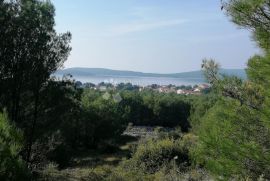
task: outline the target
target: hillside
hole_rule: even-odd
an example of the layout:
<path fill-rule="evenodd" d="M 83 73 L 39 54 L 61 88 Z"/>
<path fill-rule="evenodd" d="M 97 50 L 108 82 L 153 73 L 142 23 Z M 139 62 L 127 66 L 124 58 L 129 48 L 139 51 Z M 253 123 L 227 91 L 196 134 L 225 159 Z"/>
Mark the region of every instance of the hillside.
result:
<path fill-rule="evenodd" d="M 179 78 L 186 79 L 184 78 L 193 79 L 203 79 L 204 77 L 202 72 L 200 71 L 194 71 L 178 73 L 166 74 L 151 73 L 147 73 L 132 71 L 114 70 L 110 69 L 98 68 L 70 68 L 66 69 L 60 70 L 56 72 L 56 75 L 60 75 L 69 74 L 76 76 L 121 76 L 125 77 L 129 76 L 138 77 L 162 77 Z M 234 75 L 240 77 L 244 79 L 246 78 L 246 74 L 244 69 L 222 69 L 220 74 L 230 75 Z"/>

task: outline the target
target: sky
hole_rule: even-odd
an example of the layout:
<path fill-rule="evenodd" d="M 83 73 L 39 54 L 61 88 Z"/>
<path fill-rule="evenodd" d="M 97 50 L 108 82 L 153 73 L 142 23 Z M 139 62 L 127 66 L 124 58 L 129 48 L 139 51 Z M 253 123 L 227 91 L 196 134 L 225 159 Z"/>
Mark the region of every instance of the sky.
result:
<path fill-rule="evenodd" d="M 199 70 L 203 58 L 213 58 L 221 64 L 222 68 L 245 68 L 247 60 L 254 54 L 260 52 L 257 48 L 256 43 L 251 40 L 251 32 L 241 29 L 231 22 L 227 16 L 221 10 L 220 0 L 75 0 L 52 0 L 56 10 L 56 29 L 58 33 L 63 33 L 69 30 L 72 34 L 72 52 L 65 64 L 65 68 L 78 67 L 101 68 L 107 68 L 119 70 L 127 70 L 157 73 L 173 73 Z"/>

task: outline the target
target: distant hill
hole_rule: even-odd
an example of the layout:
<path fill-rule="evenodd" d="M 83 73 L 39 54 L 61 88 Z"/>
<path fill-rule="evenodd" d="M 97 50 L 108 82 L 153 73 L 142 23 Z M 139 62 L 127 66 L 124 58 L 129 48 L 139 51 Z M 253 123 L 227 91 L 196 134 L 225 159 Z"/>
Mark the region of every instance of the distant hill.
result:
<path fill-rule="evenodd" d="M 132 71 L 115 70 L 100 68 L 70 68 L 66 69 L 60 70 L 54 74 L 59 75 L 70 74 L 74 76 L 113 76 L 130 77 L 128 76 L 137 77 L 166 77 L 173 78 L 192 79 L 204 79 L 204 77 L 202 71 L 194 71 L 178 73 L 166 74 L 151 73 L 147 73 Z M 240 77 L 244 79 L 247 77 L 244 69 L 222 69 L 220 73 L 223 74 L 231 76 L 232 75 Z"/>

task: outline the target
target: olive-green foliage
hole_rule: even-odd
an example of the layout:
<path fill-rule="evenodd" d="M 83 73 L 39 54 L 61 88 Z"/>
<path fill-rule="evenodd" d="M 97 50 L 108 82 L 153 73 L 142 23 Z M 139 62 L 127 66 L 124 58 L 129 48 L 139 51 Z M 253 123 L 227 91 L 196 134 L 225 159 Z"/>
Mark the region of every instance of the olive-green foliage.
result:
<path fill-rule="evenodd" d="M 169 169 L 167 164 L 167 167 L 162 168 L 161 170 L 153 174 L 145 174 L 141 172 L 136 171 L 132 171 L 132 170 L 128 172 L 125 170 L 119 167 L 113 170 L 113 172 L 107 177 L 103 180 L 110 181 L 206 181 L 213 180 L 205 170 L 195 169 L 191 169 L 185 172 L 184 172 L 176 166 L 174 165 L 170 165 Z"/>
<path fill-rule="evenodd" d="M 191 100 L 191 107 L 189 121 L 191 125 L 192 131 L 196 133 L 200 129 L 200 125 L 203 124 L 202 119 L 202 118 L 209 110 L 209 109 L 213 107 L 218 99 L 217 95 L 216 95 L 212 93 L 206 95 L 193 97 Z"/>
<path fill-rule="evenodd" d="M 36 94 L 43 88 L 52 73 L 62 66 L 68 55 L 71 49 L 69 45 L 71 36 L 70 33 L 57 34 L 54 28 L 55 23 L 54 19 L 55 9 L 50 1 L 30 0 L 24 0 L 22 1 L 0 1 L 0 57 L 0 93 L 1 101 L 7 109 L 8 112 L 12 120 L 16 122 L 22 122 L 25 117 L 26 112 L 34 112 L 32 103 L 33 104 Z M 25 120 L 28 122 L 33 121 L 29 119 Z"/>
<path fill-rule="evenodd" d="M 21 150 L 23 141 L 21 132 L 19 131 L 14 127 L 10 124 L 5 113 L 0 113 L 0 180 L 8 180 L 6 181 L 13 180 L 27 180 L 28 174 L 27 175 L 28 172 L 22 159 L 20 158 L 19 153 Z"/>
<path fill-rule="evenodd" d="M 249 178 L 253 180 L 260 178 L 270 179 L 270 138 L 269 130 L 270 126 L 270 113 L 269 109 L 270 103 L 270 86 L 269 82 L 270 74 L 270 60 L 269 56 L 270 48 L 269 38 L 270 36 L 270 5 L 269 0 L 226 0 L 223 5 L 228 14 L 236 24 L 243 28 L 251 29 L 254 39 L 263 50 L 263 54 L 259 56 L 257 55 L 250 59 L 248 63 L 247 73 L 249 80 L 244 81 L 236 77 L 227 77 L 219 78 L 212 84 L 216 90 L 215 92 L 219 97 L 219 101 L 210 109 L 206 113 L 202 118 L 201 123 L 197 129 L 198 130 L 199 142 L 198 146 L 194 151 L 194 157 L 198 165 L 204 165 L 213 173 L 220 178 L 228 179 L 233 178 Z"/>
<path fill-rule="evenodd" d="M 169 127 L 178 126 L 184 131 L 188 130 L 190 126 L 188 120 L 190 108 L 189 102 L 183 96 L 173 95 L 168 95 L 145 91 L 146 92 L 130 91 L 121 91 L 120 93 L 117 91 L 102 92 L 89 89 L 84 89 L 81 101 L 81 118 L 78 123 L 79 128 L 78 135 L 83 145 L 96 146 L 98 141 L 116 137 L 120 135 L 126 127 L 128 122 L 132 122 L 134 125 L 153 126 L 165 126 Z"/>
<path fill-rule="evenodd" d="M 205 178 L 203 173 L 198 170 L 196 171 L 191 168 L 190 161 L 189 152 L 195 145 L 197 141 L 197 137 L 192 134 L 186 134 L 181 137 L 175 140 L 171 138 L 167 137 L 159 139 L 142 140 L 139 143 L 131 158 L 120 163 L 119 166 L 112 170 L 112 172 L 109 177 L 106 178 L 106 180 L 140 181 L 155 180 L 182 180 L 188 178 L 196 180 L 201 180 L 198 178 Z"/>
<path fill-rule="evenodd" d="M 181 180 L 210 180 L 208 173 L 201 169 L 193 169 L 186 163 L 190 160 L 183 160 L 188 152 L 197 142 L 197 137 L 192 134 L 185 134 L 179 139 L 175 140 L 167 138 L 164 138 L 160 140 L 149 140 L 140 142 L 137 150 L 135 150 L 130 159 L 122 161 L 118 166 L 108 165 L 95 166 L 94 168 L 78 168 L 59 170 L 57 169 L 57 165 L 51 164 L 49 165 L 42 171 L 40 180 L 84 180 L 97 181 L 101 180 L 114 181 L 150 181 L 154 180 L 161 181 L 166 180 L 170 181 Z M 153 160 L 158 160 L 156 165 Z M 146 146 L 150 143 L 150 147 Z M 145 164 L 149 162 L 151 164 Z M 147 169 L 146 165 L 149 166 Z"/>
<path fill-rule="evenodd" d="M 79 145 L 80 141 L 76 133 L 79 132 L 79 125 L 78 125 L 80 118 L 80 104 L 81 90 L 76 88 L 74 81 L 68 80 L 60 80 L 50 79 L 40 92 L 40 103 L 38 109 L 39 115 L 36 124 L 35 136 L 33 140 L 34 142 L 32 152 L 32 164 L 37 168 L 41 167 L 48 161 L 53 161 L 58 163 L 60 167 L 62 167 L 67 164 L 70 158 L 71 158 L 72 148 L 75 148 Z M 28 123 L 24 123 L 22 127 L 27 128 L 32 125 Z"/>
<path fill-rule="evenodd" d="M 79 119 L 77 114 L 80 114 L 80 100 L 82 91 L 79 89 L 77 89 L 74 82 L 70 80 L 60 80 L 58 81 L 54 79 L 50 79 L 41 91 L 40 93 L 41 95 L 39 109 L 39 118 L 37 122 L 37 128 L 36 132 L 38 136 L 37 138 L 45 137 L 49 136 L 57 131 L 61 130 L 61 132 L 66 139 L 69 135 L 67 128 Z"/>
<path fill-rule="evenodd" d="M 177 126 L 181 127 L 182 131 L 187 132 L 190 126 L 188 119 L 190 111 L 190 104 L 186 97 L 181 95 L 173 94 L 164 94 L 158 93 L 151 91 L 144 91 L 140 92 L 132 91 L 125 91 L 120 93 L 123 99 L 120 104 L 125 112 L 128 120 L 134 124 L 134 125 L 153 126 L 173 127 Z"/>
<path fill-rule="evenodd" d="M 228 178 L 240 175 L 243 176 L 249 176 L 255 179 L 262 175 L 269 177 L 269 173 L 270 154 L 266 149 L 269 145 L 269 139 L 270 134 L 268 130 L 264 127 L 262 123 L 257 121 L 257 112 L 248 108 L 247 106 L 240 106 L 239 102 L 225 99 L 220 101 L 212 108 L 209 111 L 202 120 L 203 123 L 200 129 L 199 135 L 200 141 L 198 147 L 194 149 L 194 155 L 198 162 L 203 165 L 215 174 Z"/>
<path fill-rule="evenodd" d="M 131 159 L 126 161 L 124 164 L 124 168 L 127 168 L 131 170 L 139 170 L 144 173 L 150 173 L 150 174 L 154 173 L 158 171 L 163 167 L 171 162 L 173 162 L 178 165 L 184 166 L 188 166 L 189 164 L 188 149 L 186 148 L 184 143 L 180 140 L 174 140 L 167 138 L 166 139 L 160 140 L 149 140 L 144 143 L 139 144 L 136 150 Z"/>
<path fill-rule="evenodd" d="M 35 144 L 36 140 L 43 136 L 45 128 L 50 132 L 50 127 L 38 127 L 41 125 L 46 126 L 50 122 L 52 117 L 41 109 L 44 100 L 49 99 L 51 95 L 45 94 L 41 95 L 47 87 L 51 74 L 61 67 L 68 56 L 71 49 L 69 45 L 71 38 L 71 33 L 58 34 L 55 29 L 55 11 L 54 7 L 50 1 L 32 0 L 1 0 L 0 3 L 0 81 L 0 98 L 1 102 L 0 109 L 6 108 L 9 117 L 12 122 L 23 131 L 25 142 L 24 140 L 23 158 L 31 165 L 34 161 L 32 148 Z M 47 106 L 46 111 L 52 113 Z M 44 119 L 44 115 L 49 116 Z"/>
<path fill-rule="evenodd" d="M 117 85 L 116 89 L 119 90 L 137 90 L 138 91 L 140 87 L 136 85 L 132 85 L 131 83 L 121 83 Z"/>
<path fill-rule="evenodd" d="M 265 57 L 257 55 L 253 57 L 249 60 L 248 65 L 247 73 L 250 80 L 257 83 L 257 84 L 264 85 L 266 88 L 270 83 L 270 56 L 268 53 Z"/>
<path fill-rule="evenodd" d="M 240 0 L 229 0 L 225 4 L 226 9 L 229 15 L 236 24 L 243 28 L 247 28 L 251 30 L 253 34 L 254 39 L 259 46 L 263 51 L 263 55 L 257 55 L 253 57 L 249 60 L 248 65 L 247 71 L 249 79 L 257 86 L 262 86 L 265 91 L 263 92 L 264 99 L 261 118 L 267 124 L 269 129 L 270 123 L 270 109 L 268 109 L 270 105 L 270 52 L 270 5 L 269 0 L 248 0 L 244 1 Z"/>
<path fill-rule="evenodd" d="M 118 101 L 114 99 L 112 94 L 91 90 L 85 89 L 82 98 L 82 112 L 83 110 L 82 116 L 80 130 L 81 141 L 87 146 L 91 147 L 92 146 L 96 147 L 99 141 L 104 141 L 108 139 L 113 139 L 121 135 L 127 126 L 128 122 L 124 118 L 124 114 L 122 110 Z"/>
<path fill-rule="evenodd" d="M 142 96 L 139 92 L 135 91 L 124 91 L 120 93 L 123 99 L 120 103 L 120 105 L 122 108 L 125 114 L 125 116 L 127 120 L 135 125 L 148 125 L 150 121 L 152 122 L 153 113 L 152 109 L 151 109 L 145 104 Z"/>
<path fill-rule="evenodd" d="M 264 108 L 262 108 L 264 122 L 270 126 L 270 112 L 267 108 L 270 104 L 270 81 L 270 38 L 270 5 L 269 0 L 245 0 L 247 1 L 239 0 L 229 0 L 225 2 L 225 6 L 228 14 L 231 18 L 233 22 L 243 28 L 246 28 L 252 31 L 254 39 L 259 46 L 263 50 L 263 54 L 259 55 L 256 55 L 249 60 L 248 65 L 247 72 L 249 80 L 255 85 L 252 87 L 257 87 L 262 86 L 264 90 L 263 94 L 264 98 L 264 103 L 263 101 Z"/>
<path fill-rule="evenodd" d="M 248 65 L 247 73 L 248 73 L 249 78 L 254 85 L 252 87 L 260 88 L 261 89 L 260 93 L 263 97 L 263 101 L 260 101 L 262 106 L 261 105 L 261 110 L 260 114 L 262 120 L 268 128 L 269 130 L 270 128 L 270 108 L 269 110 L 270 104 L 270 54 L 270 47 L 269 49 L 265 56 L 255 56 L 249 60 Z"/>
<path fill-rule="evenodd" d="M 253 33 L 253 35 L 254 39 L 258 42 L 259 46 L 264 49 L 269 50 L 270 46 L 270 23 L 269 25 L 270 17 L 269 9 L 270 7 L 269 0 L 224 0 L 224 6 L 227 11 L 227 13 L 230 17 L 233 22 L 238 25 L 242 28 L 246 28 L 250 29 Z"/>

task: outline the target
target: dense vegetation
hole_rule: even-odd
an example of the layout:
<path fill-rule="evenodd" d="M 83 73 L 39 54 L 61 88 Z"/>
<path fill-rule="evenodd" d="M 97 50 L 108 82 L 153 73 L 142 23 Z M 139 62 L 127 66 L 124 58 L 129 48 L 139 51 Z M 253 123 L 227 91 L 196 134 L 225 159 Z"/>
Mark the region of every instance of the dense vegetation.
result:
<path fill-rule="evenodd" d="M 233 22 L 242 27 L 252 30 L 254 40 L 262 50 L 262 55 L 256 55 L 249 60 L 247 69 L 248 79 L 244 80 L 234 76 L 230 77 L 219 75 L 219 65 L 213 60 L 203 60 L 202 69 L 208 82 L 212 85 L 210 92 L 199 96 L 181 96 L 183 95 L 157 93 L 151 90 L 139 91 L 138 87 L 127 84 L 119 84 L 116 90 L 101 91 L 93 90 L 90 83 L 84 88 L 80 88 L 79 84 L 67 76 L 60 79 L 54 79 L 51 75 L 62 66 L 72 48 L 68 45 L 71 39 L 71 33 L 57 34 L 54 28 L 54 8 L 50 1 L 28 0 L 18 0 L 12 1 L 0 0 L 0 180 L 28 180 L 32 179 L 47 180 L 66 180 L 70 178 L 70 173 L 65 173 L 65 168 L 74 166 L 80 162 L 77 158 L 86 154 L 95 157 L 91 164 L 76 171 L 74 175 L 79 174 L 77 179 L 100 180 L 218 180 L 270 180 L 270 174 L 270 37 L 270 0 L 229 0 L 223 2 L 222 7 Z M 125 130 L 129 130 L 133 126 L 148 126 L 155 127 L 155 136 L 142 138 L 130 138 L 122 134 Z M 123 159 L 117 160 L 112 164 L 107 163 L 112 159 L 103 160 L 104 164 L 100 165 L 93 163 L 100 163 L 99 152 L 104 158 L 104 154 L 124 155 Z M 129 139 L 135 139 L 135 143 L 125 144 Z"/>

